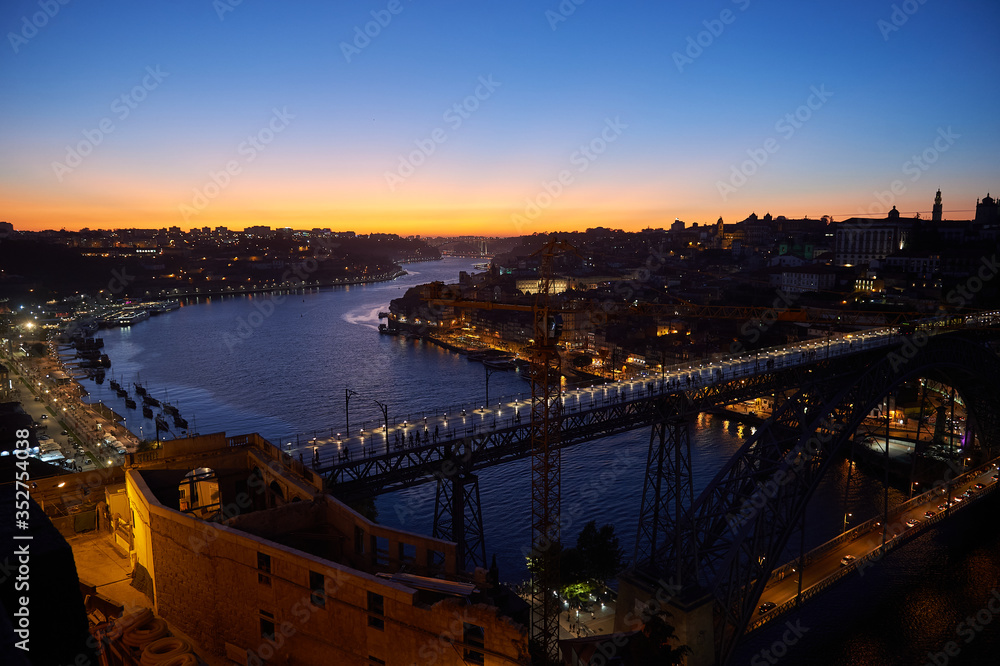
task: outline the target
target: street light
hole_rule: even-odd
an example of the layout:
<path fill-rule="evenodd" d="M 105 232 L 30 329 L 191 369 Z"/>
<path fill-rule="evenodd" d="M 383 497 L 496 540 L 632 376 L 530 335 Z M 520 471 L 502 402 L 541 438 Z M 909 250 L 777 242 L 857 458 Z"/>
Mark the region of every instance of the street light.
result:
<path fill-rule="evenodd" d="M 486 397 L 485 404 L 488 405 L 489 403 L 489 381 L 492 374 L 498 371 L 498 369 L 494 369 L 484 365 L 486 372 Z"/>
<path fill-rule="evenodd" d="M 352 396 L 356 395 L 358 393 L 348 388 L 345 388 L 345 412 L 346 426 L 345 431 L 349 437 L 350 436 L 349 417 L 349 401 Z"/>
<path fill-rule="evenodd" d="M 388 454 L 388 415 L 387 417 L 388 410 L 388 405 L 377 400 L 373 400 L 380 408 L 382 411 L 384 419 L 384 431 L 386 448 Z"/>

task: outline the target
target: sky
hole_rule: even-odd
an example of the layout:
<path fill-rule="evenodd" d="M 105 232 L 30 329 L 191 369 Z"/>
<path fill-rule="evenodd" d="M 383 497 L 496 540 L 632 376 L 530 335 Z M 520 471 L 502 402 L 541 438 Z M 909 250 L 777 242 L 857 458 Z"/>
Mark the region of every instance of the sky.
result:
<path fill-rule="evenodd" d="M 284 1 L 244 0 L 6 0 L 0 8 L 0 218 L 23 230 L 133 227 L 267 226 L 413 234 L 506 236 L 604 226 L 631 230 L 685 223 L 737 222 L 753 212 L 798 217 L 883 216 L 890 207 L 929 218 L 936 189 L 941 188 L 946 219 L 971 219 L 978 198 L 1000 194 L 1000 4 L 993 0 L 844 0 L 827 4 L 749 0 L 453 0 Z"/>

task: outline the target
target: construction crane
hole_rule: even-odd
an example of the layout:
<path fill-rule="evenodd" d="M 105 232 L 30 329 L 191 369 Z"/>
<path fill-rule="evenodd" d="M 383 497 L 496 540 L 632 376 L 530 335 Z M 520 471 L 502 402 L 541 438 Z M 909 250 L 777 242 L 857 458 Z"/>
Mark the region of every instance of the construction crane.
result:
<path fill-rule="evenodd" d="M 543 659 L 554 663 L 558 662 L 559 615 L 561 608 L 557 594 L 560 580 L 559 571 L 561 465 L 559 443 L 560 419 L 561 362 L 557 347 L 562 327 L 562 316 L 551 305 L 552 260 L 560 252 L 576 252 L 569 244 L 553 238 L 534 254 L 540 258 L 539 283 L 533 307 L 533 342 L 531 348 L 531 384 L 532 396 L 530 430 L 531 434 L 532 468 L 531 498 L 532 540 L 532 633 Z"/>
<path fill-rule="evenodd" d="M 532 604 L 531 637 L 542 659 L 554 663 L 558 661 L 559 615 L 561 608 L 557 592 L 560 580 L 559 571 L 561 465 L 559 444 L 560 426 L 561 359 L 557 346 L 562 330 L 562 312 L 579 312 L 553 307 L 552 294 L 553 260 L 560 253 L 577 253 L 570 244 L 553 239 L 531 256 L 538 256 L 540 265 L 538 286 L 533 305 L 471 300 L 443 292 L 443 284 L 434 283 L 423 299 L 431 306 L 464 309 L 532 312 L 533 337 L 530 349 L 531 368 L 530 375 L 532 396 L 530 425 L 532 472 L 531 495 L 532 545 Z M 615 316 L 646 315 L 698 318 L 751 320 L 772 317 L 778 321 L 800 322 L 849 323 L 856 325 L 893 325 L 915 317 L 927 317 L 926 313 L 874 312 L 755 307 L 699 305 L 681 301 L 674 304 L 625 304 L 610 311 Z"/>
<path fill-rule="evenodd" d="M 530 348 L 530 379 L 532 396 L 530 422 L 532 474 L 531 495 L 532 548 L 531 552 L 532 602 L 531 637 L 541 658 L 547 662 L 559 662 L 558 648 L 560 603 L 557 593 L 559 585 L 560 466 L 559 431 L 560 427 L 561 359 L 557 346 L 562 329 L 562 311 L 552 306 L 552 266 L 554 258 L 561 253 L 576 253 L 576 249 L 567 243 L 553 239 L 531 255 L 539 260 L 538 285 L 533 304 L 512 304 L 451 298 L 444 294 L 442 284 L 434 283 L 424 299 L 432 307 L 450 307 L 468 309 L 532 312 L 533 336 Z"/>

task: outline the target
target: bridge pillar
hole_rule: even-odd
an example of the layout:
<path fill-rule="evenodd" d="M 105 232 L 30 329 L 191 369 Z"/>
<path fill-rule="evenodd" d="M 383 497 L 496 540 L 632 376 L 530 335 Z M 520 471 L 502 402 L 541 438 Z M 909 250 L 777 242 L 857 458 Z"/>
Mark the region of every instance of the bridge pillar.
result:
<path fill-rule="evenodd" d="M 714 599 L 710 594 L 684 590 L 673 583 L 663 579 L 655 580 L 632 571 L 620 575 L 614 632 L 639 631 L 648 619 L 662 613 L 665 619 L 674 629 L 677 639 L 672 645 L 687 645 L 691 650 L 684 663 L 688 666 L 714 666 L 716 662 Z"/>
<path fill-rule="evenodd" d="M 458 472 L 449 477 L 439 477 L 437 485 L 433 531 L 433 537 L 456 542 L 456 560 L 459 570 L 470 570 L 476 567 L 488 568 L 485 551 L 485 542 L 478 482 L 478 477 L 472 473 Z"/>
<path fill-rule="evenodd" d="M 651 433 L 633 562 L 635 567 L 653 576 L 665 571 L 675 581 L 687 585 L 696 583 L 694 543 L 690 520 L 690 510 L 694 503 L 691 467 L 689 421 L 681 416 L 654 423 Z"/>

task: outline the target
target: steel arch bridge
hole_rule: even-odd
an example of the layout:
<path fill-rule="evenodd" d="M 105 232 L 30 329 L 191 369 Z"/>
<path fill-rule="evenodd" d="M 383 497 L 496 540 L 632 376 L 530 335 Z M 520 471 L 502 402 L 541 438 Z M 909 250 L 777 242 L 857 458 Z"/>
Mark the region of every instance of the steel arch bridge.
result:
<path fill-rule="evenodd" d="M 774 415 L 739 449 L 696 500 L 692 495 L 687 413 L 666 406 L 651 438 L 633 573 L 640 579 L 657 580 L 666 576 L 680 584 L 687 599 L 707 598 L 712 602 L 714 620 L 715 664 L 726 664 L 750 620 L 761 594 L 788 541 L 804 517 L 805 508 L 817 486 L 872 409 L 904 382 L 923 377 L 953 386 L 966 403 L 969 431 L 975 436 L 966 444 L 987 460 L 1000 453 L 1000 358 L 987 344 L 994 336 L 965 332 L 914 336 L 886 353 L 853 357 L 856 363 L 816 366 L 806 374 L 796 393 L 775 409 Z"/>

